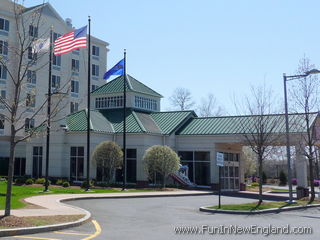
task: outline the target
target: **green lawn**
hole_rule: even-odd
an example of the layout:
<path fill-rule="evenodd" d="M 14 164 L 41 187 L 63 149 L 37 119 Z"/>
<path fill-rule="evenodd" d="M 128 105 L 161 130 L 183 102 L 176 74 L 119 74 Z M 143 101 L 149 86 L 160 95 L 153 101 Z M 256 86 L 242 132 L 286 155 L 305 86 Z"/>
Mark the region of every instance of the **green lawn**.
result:
<path fill-rule="evenodd" d="M 288 191 L 290 190 L 286 189 L 272 188 L 271 191 L 285 192 L 290 192 Z M 296 190 L 293 190 L 293 192 L 296 192 Z"/>
<path fill-rule="evenodd" d="M 220 209 L 225 210 L 245 211 L 249 211 L 262 210 L 274 208 L 280 208 L 290 206 L 289 204 L 283 201 L 277 201 L 275 202 L 264 202 L 258 206 L 257 207 L 257 202 L 241 204 L 237 204 L 221 205 L 221 207 Z M 302 206 L 308 204 L 308 201 L 300 200 L 298 200 L 296 204 L 290 204 L 293 206 Z M 219 209 L 218 207 L 219 206 L 212 206 L 208 208 L 215 209 Z M 312 203 L 317 204 L 319 204 L 320 202 L 320 201 L 316 200 Z"/>
<path fill-rule="evenodd" d="M 72 188 L 59 188 L 49 187 L 50 193 L 44 193 L 40 192 L 45 188 L 41 187 L 31 186 L 25 185 L 21 186 L 13 185 L 12 203 L 12 209 L 21 208 L 25 207 L 27 205 L 21 200 L 27 197 L 46 194 L 74 194 L 87 193 L 82 189 L 80 189 L 80 187 L 76 189 Z M 0 183 L 0 210 L 4 210 L 5 205 L 6 183 L 2 180 Z M 116 189 L 90 189 L 95 193 L 122 193 L 123 191 Z M 154 191 L 156 190 L 142 189 L 128 189 L 130 190 L 124 192 L 139 192 Z"/>

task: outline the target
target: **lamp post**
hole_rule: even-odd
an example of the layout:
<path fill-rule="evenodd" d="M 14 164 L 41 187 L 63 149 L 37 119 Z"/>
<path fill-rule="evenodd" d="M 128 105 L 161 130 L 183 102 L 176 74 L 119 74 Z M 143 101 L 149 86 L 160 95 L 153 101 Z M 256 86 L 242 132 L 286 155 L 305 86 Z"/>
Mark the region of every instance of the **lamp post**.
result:
<path fill-rule="evenodd" d="M 320 72 L 318 69 L 313 69 L 309 71 L 308 71 L 303 74 L 299 75 L 295 75 L 287 76 L 286 76 L 285 72 L 283 75 L 284 89 L 285 109 L 285 114 L 286 134 L 286 142 L 287 162 L 288 174 L 289 194 L 289 198 L 288 203 L 293 203 L 292 184 L 292 180 L 291 161 L 290 145 L 289 128 L 288 110 L 287 95 L 287 89 L 286 82 L 289 81 L 301 78 L 306 77 L 312 74 L 319 74 Z"/>

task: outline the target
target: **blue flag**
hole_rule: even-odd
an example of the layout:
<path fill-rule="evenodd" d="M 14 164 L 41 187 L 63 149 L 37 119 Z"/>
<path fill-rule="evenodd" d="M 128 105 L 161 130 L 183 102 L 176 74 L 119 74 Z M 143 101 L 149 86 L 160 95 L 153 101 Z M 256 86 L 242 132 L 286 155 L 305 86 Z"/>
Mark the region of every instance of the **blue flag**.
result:
<path fill-rule="evenodd" d="M 104 74 L 103 79 L 106 80 L 111 76 L 114 75 L 124 75 L 124 59 L 120 60 L 117 64 Z"/>

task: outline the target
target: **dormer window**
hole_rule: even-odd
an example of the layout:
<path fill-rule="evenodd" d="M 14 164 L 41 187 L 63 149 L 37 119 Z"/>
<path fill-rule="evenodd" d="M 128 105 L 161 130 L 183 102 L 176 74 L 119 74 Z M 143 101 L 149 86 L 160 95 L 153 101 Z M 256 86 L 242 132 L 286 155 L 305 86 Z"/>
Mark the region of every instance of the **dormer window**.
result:
<path fill-rule="evenodd" d="M 114 108 L 118 108 L 123 107 L 123 96 L 113 96 L 111 97 L 99 97 L 95 99 L 95 108 L 98 109 Z"/>
<path fill-rule="evenodd" d="M 147 98 L 145 97 L 135 96 L 135 107 L 138 108 L 148 110 L 156 111 L 157 109 L 157 101 L 154 99 Z"/>

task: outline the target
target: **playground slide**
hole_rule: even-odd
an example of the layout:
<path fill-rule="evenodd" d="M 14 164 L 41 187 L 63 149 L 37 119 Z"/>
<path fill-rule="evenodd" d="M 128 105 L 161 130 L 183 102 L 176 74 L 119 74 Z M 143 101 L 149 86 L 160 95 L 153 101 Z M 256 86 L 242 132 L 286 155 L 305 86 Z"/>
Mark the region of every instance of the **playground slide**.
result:
<path fill-rule="evenodd" d="M 184 186 L 195 186 L 195 184 L 190 181 L 188 177 L 183 174 L 180 173 L 180 172 L 176 172 L 178 173 L 171 174 L 171 178 L 177 182 Z"/>

